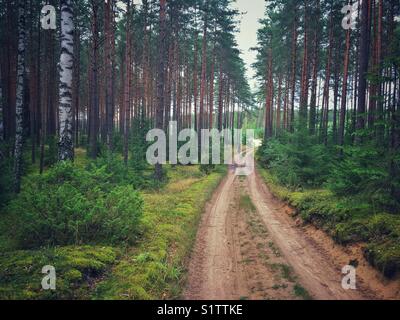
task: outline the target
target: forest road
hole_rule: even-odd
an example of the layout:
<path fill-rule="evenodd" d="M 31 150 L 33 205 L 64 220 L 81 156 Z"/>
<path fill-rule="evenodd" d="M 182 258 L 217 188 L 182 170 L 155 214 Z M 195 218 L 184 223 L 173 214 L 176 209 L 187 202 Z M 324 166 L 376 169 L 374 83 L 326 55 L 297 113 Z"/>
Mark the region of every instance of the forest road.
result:
<path fill-rule="evenodd" d="M 339 300 L 390 299 L 399 299 L 399 284 L 385 283 L 378 273 L 365 262 L 361 262 L 360 272 L 357 268 L 356 290 L 345 290 L 342 286 L 342 268 L 351 261 L 363 259 L 352 251 L 337 245 L 324 233 L 296 221 L 289 213 L 294 211 L 273 196 L 256 171 L 248 176 L 235 176 L 235 168 L 230 168 L 229 172 L 209 202 L 201 220 L 194 249 L 188 264 L 188 279 L 182 298 L 189 300 L 229 300 L 248 299 L 252 300 L 273 299 L 283 300 L 300 299 Z"/>

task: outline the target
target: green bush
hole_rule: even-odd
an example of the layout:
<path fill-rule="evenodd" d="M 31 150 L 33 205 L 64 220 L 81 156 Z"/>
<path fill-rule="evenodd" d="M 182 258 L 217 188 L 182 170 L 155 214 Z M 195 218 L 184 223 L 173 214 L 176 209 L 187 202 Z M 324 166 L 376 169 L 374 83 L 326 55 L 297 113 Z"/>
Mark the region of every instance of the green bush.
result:
<path fill-rule="evenodd" d="M 143 176 L 135 170 L 130 166 L 126 166 L 121 158 L 119 158 L 113 154 L 107 153 L 105 156 L 97 158 L 97 160 L 89 163 L 87 167 L 87 171 L 94 172 L 98 170 L 105 172 L 105 180 L 103 181 L 105 184 L 120 185 L 129 185 L 137 189 L 144 187 L 145 183 Z"/>
<path fill-rule="evenodd" d="M 370 243 L 364 251 L 364 255 L 367 260 L 375 267 L 381 271 L 385 276 L 391 278 L 395 276 L 399 273 L 400 267 L 400 238 L 398 238 L 397 241 L 385 241 L 378 243 Z"/>
<path fill-rule="evenodd" d="M 327 187 L 339 196 L 358 196 L 366 200 L 376 207 L 385 209 L 391 212 L 396 212 L 400 207 L 400 199 L 393 196 L 394 190 L 399 190 L 400 184 L 399 180 L 394 177 L 390 174 L 390 164 L 397 166 L 400 164 L 395 160 L 392 162 L 388 153 L 373 146 L 351 146 L 344 148 L 343 158 L 335 163 L 327 183 Z"/>
<path fill-rule="evenodd" d="M 0 208 L 8 202 L 12 197 L 13 192 L 12 188 L 13 184 L 13 162 L 11 158 L 6 158 L 1 160 L 0 161 L 0 171 L 1 175 L 0 182 Z"/>
<path fill-rule="evenodd" d="M 108 173 L 105 167 L 93 167 L 89 170 L 80 169 L 67 161 L 56 165 L 41 175 L 32 175 L 25 185 L 21 193 L 5 207 L 4 211 L 10 217 L 8 229 L 15 239 L 19 248 L 33 248 L 50 245 L 64 245 L 88 243 L 113 243 L 119 241 L 133 242 L 136 238 L 138 233 L 139 220 L 142 213 L 143 201 L 140 195 L 130 185 L 114 186 L 111 180 L 112 174 Z"/>
<path fill-rule="evenodd" d="M 317 143 L 316 138 L 310 136 L 305 132 L 300 131 L 294 134 L 287 134 L 282 136 L 278 139 L 272 139 L 267 142 L 259 149 L 258 156 L 260 163 L 271 171 L 278 179 L 281 183 L 288 187 L 295 188 L 320 186 L 326 181 L 331 168 L 332 158 L 332 152 L 325 146 Z"/>

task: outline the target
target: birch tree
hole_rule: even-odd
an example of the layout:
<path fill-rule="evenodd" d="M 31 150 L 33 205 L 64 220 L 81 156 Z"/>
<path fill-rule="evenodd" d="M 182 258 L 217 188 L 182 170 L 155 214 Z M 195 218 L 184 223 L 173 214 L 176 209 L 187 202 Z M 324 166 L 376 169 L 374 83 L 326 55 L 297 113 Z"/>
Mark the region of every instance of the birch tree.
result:
<path fill-rule="evenodd" d="M 14 161 L 14 191 L 19 194 L 20 190 L 22 169 L 23 133 L 23 115 L 25 106 L 24 103 L 24 85 L 25 63 L 25 44 L 26 40 L 25 19 L 25 0 L 18 0 L 18 7 L 19 16 L 18 21 L 18 45 L 17 68 L 16 104 L 16 131 L 15 138 Z"/>
<path fill-rule="evenodd" d="M 73 33 L 74 29 L 73 18 L 73 10 L 71 0 L 61 0 L 61 52 L 59 65 L 60 69 L 59 102 L 59 123 L 60 127 L 59 134 L 59 160 L 73 160 L 74 156 L 73 141 L 73 132 L 72 128 L 73 124 L 72 97 L 73 58 Z"/>

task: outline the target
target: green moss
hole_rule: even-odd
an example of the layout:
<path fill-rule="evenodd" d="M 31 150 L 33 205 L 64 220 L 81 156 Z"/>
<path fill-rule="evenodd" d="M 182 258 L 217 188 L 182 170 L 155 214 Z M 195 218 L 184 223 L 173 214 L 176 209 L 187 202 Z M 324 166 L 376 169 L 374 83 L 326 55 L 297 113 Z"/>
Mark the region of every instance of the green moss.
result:
<path fill-rule="evenodd" d="M 5 299 L 79 299 L 88 298 L 90 294 L 90 282 L 94 282 L 99 277 L 115 262 L 121 251 L 108 247 L 84 246 L 78 247 L 72 246 L 70 247 L 61 247 L 31 251 L 13 251 L 0 254 L 0 298 Z M 45 275 L 41 272 L 43 267 L 47 265 L 54 266 L 56 273 L 56 291 L 46 291 L 41 288 L 41 281 Z"/>

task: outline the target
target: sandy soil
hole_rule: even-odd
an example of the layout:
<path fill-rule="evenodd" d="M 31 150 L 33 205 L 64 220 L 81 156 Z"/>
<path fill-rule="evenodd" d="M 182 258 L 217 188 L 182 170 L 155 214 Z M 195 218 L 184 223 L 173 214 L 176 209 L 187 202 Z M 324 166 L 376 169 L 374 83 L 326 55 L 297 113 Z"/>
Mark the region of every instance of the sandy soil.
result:
<path fill-rule="evenodd" d="M 294 211 L 273 197 L 266 186 L 256 172 L 246 177 L 236 176 L 233 167 L 215 193 L 208 205 L 201 221 L 195 246 L 188 267 L 188 281 L 183 295 L 184 299 L 194 300 L 271 299 L 302 299 L 309 298 L 325 300 L 400 299 L 400 281 L 387 281 L 369 266 L 360 253 L 360 248 L 354 247 L 345 248 L 337 245 L 323 232 L 310 226 L 306 226 L 291 216 Z M 344 290 L 341 284 L 343 276 L 341 272 L 342 267 L 356 260 L 359 264 L 357 271 L 357 290 Z M 241 204 L 246 196 L 253 208 L 246 207 Z"/>

